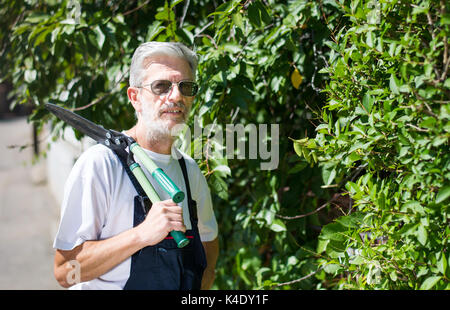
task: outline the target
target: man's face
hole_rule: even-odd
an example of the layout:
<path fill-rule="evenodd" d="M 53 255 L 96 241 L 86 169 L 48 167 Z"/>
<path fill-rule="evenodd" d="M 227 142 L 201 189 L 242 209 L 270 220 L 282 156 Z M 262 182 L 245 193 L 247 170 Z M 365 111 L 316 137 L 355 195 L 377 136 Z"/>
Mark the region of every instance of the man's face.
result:
<path fill-rule="evenodd" d="M 185 123 L 188 117 L 189 113 L 194 97 L 187 97 L 182 95 L 177 85 L 173 84 L 171 89 L 167 94 L 157 95 L 152 92 L 150 84 L 157 80 L 167 80 L 176 83 L 185 80 L 193 81 L 193 76 L 188 63 L 184 60 L 176 57 L 160 56 L 149 59 L 150 64 L 146 70 L 142 85 L 149 85 L 139 89 L 138 99 L 140 102 L 141 111 L 138 111 L 140 117 L 146 126 L 149 135 L 165 136 L 170 135 L 170 131 L 175 125 Z"/>

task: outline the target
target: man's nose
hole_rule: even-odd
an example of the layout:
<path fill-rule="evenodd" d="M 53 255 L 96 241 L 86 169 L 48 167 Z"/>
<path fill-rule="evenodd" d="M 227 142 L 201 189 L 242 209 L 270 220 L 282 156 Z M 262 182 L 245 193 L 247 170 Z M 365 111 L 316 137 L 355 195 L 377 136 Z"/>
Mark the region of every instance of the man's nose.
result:
<path fill-rule="evenodd" d="M 167 96 L 168 100 L 172 102 L 176 102 L 183 101 L 183 97 L 179 89 L 178 84 L 174 83 L 173 83 L 171 88 Z"/>

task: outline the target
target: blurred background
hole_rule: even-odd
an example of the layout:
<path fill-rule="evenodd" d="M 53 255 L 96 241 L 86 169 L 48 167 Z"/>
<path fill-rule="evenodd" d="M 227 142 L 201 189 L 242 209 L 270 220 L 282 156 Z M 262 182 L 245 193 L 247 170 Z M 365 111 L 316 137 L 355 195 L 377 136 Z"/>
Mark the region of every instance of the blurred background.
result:
<path fill-rule="evenodd" d="M 19 105 L 10 110 L 11 101 L 8 95 L 11 88 L 11 84 L 3 83 L 0 86 L 0 239 L 0 290 L 17 289 L 35 290 L 62 289 L 53 277 L 53 239 L 57 230 L 64 182 L 76 158 L 84 148 L 85 142 L 78 141 L 70 130 L 64 132 L 64 139 L 48 145 L 49 129 L 45 128 L 38 134 L 34 125 L 27 120 L 31 109 L 25 105 Z M 45 148 L 45 156 L 36 156 Z"/>
<path fill-rule="evenodd" d="M 49 189 L 46 172 L 45 159 L 35 160 L 35 140 L 33 126 L 27 122 L 27 115 L 30 111 L 24 106 L 18 106 L 10 112 L 9 108 L 8 93 L 11 88 L 9 84 L 0 84 L 0 196 L 0 289 L 55 289 L 59 286 L 53 276 L 52 268 L 53 260 L 52 239 L 56 228 L 59 212 L 56 200 Z"/>

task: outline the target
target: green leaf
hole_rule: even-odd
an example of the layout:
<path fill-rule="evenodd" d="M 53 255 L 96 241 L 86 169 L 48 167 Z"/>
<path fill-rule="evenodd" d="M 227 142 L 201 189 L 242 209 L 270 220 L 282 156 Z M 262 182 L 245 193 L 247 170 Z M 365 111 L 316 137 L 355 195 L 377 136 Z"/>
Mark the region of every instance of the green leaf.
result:
<path fill-rule="evenodd" d="M 258 6 L 259 12 L 261 16 L 262 21 L 266 24 L 269 24 L 272 20 L 272 19 L 268 11 L 267 10 L 265 5 L 260 1 L 255 1 L 255 4 Z"/>
<path fill-rule="evenodd" d="M 342 241 L 330 240 L 329 244 L 327 245 L 326 252 L 329 256 L 333 258 L 344 257 L 345 255 L 346 248 L 345 241 Z"/>
<path fill-rule="evenodd" d="M 172 9 L 179 3 L 184 1 L 182 0 L 173 0 L 172 2 L 171 0 L 170 8 Z"/>
<path fill-rule="evenodd" d="M 418 240 L 421 244 L 425 246 L 427 242 L 428 238 L 428 233 L 424 226 L 419 224 L 419 226 L 417 232 L 417 236 Z"/>
<path fill-rule="evenodd" d="M 420 287 L 420 290 L 429 290 L 435 286 L 437 282 L 441 279 L 441 276 L 430 276 L 424 281 Z"/>
<path fill-rule="evenodd" d="M 223 177 L 229 176 L 231 175 L 231 171 L 229 167 L 225 165 L 219 165 L 213 169 L 213 172 L 217 172 L 218 173 Z"/>
<path fill-rule="evenodd" d="M 163 20 L 168 20 L 169 18 L 170 11 L 169 11 L 165 9 L 161 11 L 156 14 L 155 17 L 156 20 L 165 21 Z"/>
<path fill-rule="evenodd" d="M 402 212 L 408 212 L 406 211 L 410 210 L 414 213 L 418 213 L 422 215 L 426 214 L 423 208 L 419 202 L 415 201 L 409 201 L 402 206 L 401 209 Z"/>
<path fill-rule="evenodd" d="M 35 70 L 26 70 L 24 74 L 24 80 L 28 83 L 33 83 L 31 82 L 35 81 L 37 75 L 37 71 Z"/>
<path fill-rule="evenodd" d="M 53 30 L 51 27 L 48 27 L 47 29 L 43 31 L 39 34 L 34 42 L 33 48 L 39 45 L 46 40 L 47 35 Z"/>
<path fill-rule="evenodd" d="M 248 8 L 247 13 L 248 11 L 248 16 L 249 20 L 252 24 L 258 28 L 262 26 L 261 16 L 260 12 L 259 7 L 256 3 L 257 2 L 252 2 L 252 3 Z"/>
<path fill-rule="evenodd" d="M 51 16 L 45 13 L 34 11 L 36 12 L 32 12 L 32 14 L 25 19 L 25 22 L 30 23 L 38 23 L 44 21 L 49 20 Z"/>
<path fill-rule="evenodd" d="M 97 43 L 100 49 L 102 49 L 105 41 L 105 36 L 99 26 L 97 25 L 93 30 L 96 35 Z"/>
<path fill-rule="evenodd" d="M 232 19 L 234 24 L 244 32 L 244 30 L 245 30 L 242 16 L 243 15 L 238 12 L 236 12 L 236 13 L 232 15 Z"/>
<path fill-rule="evenodd" d="M 331 165 L 324 165 L 322 168 L 322 179 L 325 185 L 331 185 L 337 174 L 335 166 L 330 164 Z"/>
<path fill-rule="evenodd" d="M 359 228 L 362 226 L 365 215 L 363 212 L 355 212 L 347 216 L 343 216 L 339 217 L 336 221 L 343 225 L 344 227 L 353 228 Z"/>
<path fill-rule="evenodd" d="M 447 267 L 447 260 L 444 252 L 441 252 L 440 254 L 439 252 L 440 258 L 437 263 L 438 270 L 444 275 L 445 275 Z"/>
<path fill-rule="evenodd" d="M 373 98 L 371 97 L 369 93 L 366 93 L 363 98 L 363 105 L 367 111 L 369 114 L 371 110 L 374 102 Z"/>
<path fill-rule="evenodd" d="M 176 30 L 177 37 L 178 36 L 183 39 L 184 42 L 189 46 L 193 44 L 194 42 L 194 36 L 191 32 L 184 28 L 180 28 Z"/>
<path fill-rule="evenodd" d="M 317 246 L 317 250 L 316 248 L 317 253 L 321 253 L 325 251 L 327 247 L 327 246 L 330 241 L 329 239 L 325 239 L 319 238 L 318 241 Z"/>
<path fill-rule="evenodd" d="M 353 256 L 351 260 L 349 262 L 350 264 L 359 265 L 365 264 L 367 263 L 367 259 L 366 261 L 361 255 L 356 255 L 354 256 Z"/>
<path fill-rule="evenodd" d="M 235 7 L 235 3 L 234 5 L 233 1 L 226 1 L 217 7 L 215 13 L 230 13 L 233 9 Z M 210 15 L 211 17 L 211 14 Z"/>
<path fill-rule="evenodd" d="M 226 182 L 220 177 L 215 174 L 212 174 L 208 181 L 211 186 L 214 190 L 215 193 L 221 198 L 225 200 L 228 200 L 228 187 Z"/>
<path fill-rule="evenodd" d="M 336 264 L 328 264 L 322 269 L 327 273 L 334 274 L 341 268 L 340 265 Z"/>
<path fill-rule="evenodd" d="M 446 13 L 441 16 L 441 20 L 440 21 L 441 25 L 449 25 L 450 23 L 450 13 Z"/>
<path fill-rule="evenodd" d="M 441 188 L 436 196 L 436 203 L 440 203 L 445 201 L 450 195 L 450 186 L 446 186 L 442 188 Z"/>
<path fill-rule="evenodd" d="M 276 220 L 273 220 L 270 226 L 270 228 L 272 231 L 279 232 L 286 231 L 286 227 L 284 223 L 279 219 L 274 219 Z"/>
<path fill-rule="evenodd" d="M 308 163 L 304 161 L 297 163 L 295 166 L 290 169 L 289 168 L 288 174 L 291 174 L 299 172 L 306 168 L 308 165 Z"/>
<path fill-rule="evenodd" d="M 391 92 L 397 95 L 400 93 L 399 90 L 399 84 L 400 84 L 396 77 L 392 74 L 391 75 L 389 81 L 389 85 Z"/>
<path fill-rule="evenodd" d="M 334 180 L 336 176 L 336 169 L 332 169 L 328 177 L 328 179 L 326 183 L 326 185 L 331 185 L 331 184 Z"/>
<path fill-rule="evenodd" d="M 336 223 L 331 223 L 326 225 L 322 228 L 320 236 L 324 239 L 328 239 L 338 241 L 345 241 L 347 238 L 344 234 L 348 229 L 340 223 L 338 222 L 334 222 Z"/>

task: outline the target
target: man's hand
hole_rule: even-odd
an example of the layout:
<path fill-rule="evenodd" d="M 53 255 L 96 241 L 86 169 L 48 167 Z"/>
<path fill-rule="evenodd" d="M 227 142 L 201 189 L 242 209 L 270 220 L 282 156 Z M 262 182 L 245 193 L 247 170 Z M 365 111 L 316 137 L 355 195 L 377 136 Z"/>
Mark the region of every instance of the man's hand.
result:
<path fill-rule="evenodd" d="M 170 231 L 175 230 L 186 232 L 186 228 L 184 225 L 182 215 L 182 208 L 176 204 L 171 199 L 166 201 L 158 202 L 153 205 L 148 214 L 146 220 L 136 227 L 125 231 L 113 237 L 102 240 L 85 241 L 85 242 L 71 250 L 57 250 L 55 254 L 54 269 L 55 277 L 63 287 L 69 287 L 74 283 L 69 283 L 68 278 L 68 273 L 72 270 L 66 266 L 73 260 L 76 260 L 80 271 L 79 279 L 83 282 L 97 278 L 122 262 L 134 253 L 147 245 L 153 245 L 164 239 Z"/>
<path fill-rule="evenodd" d="M 182 208 L 170 199 L 162 201 L 153 204 L 145 220 L 141 224 L 136 227 L 138 234 L 145 246 L 155 245 L 161 241 L 173 230 L 185 232 L 186 228 L 183 221 Z"/>

